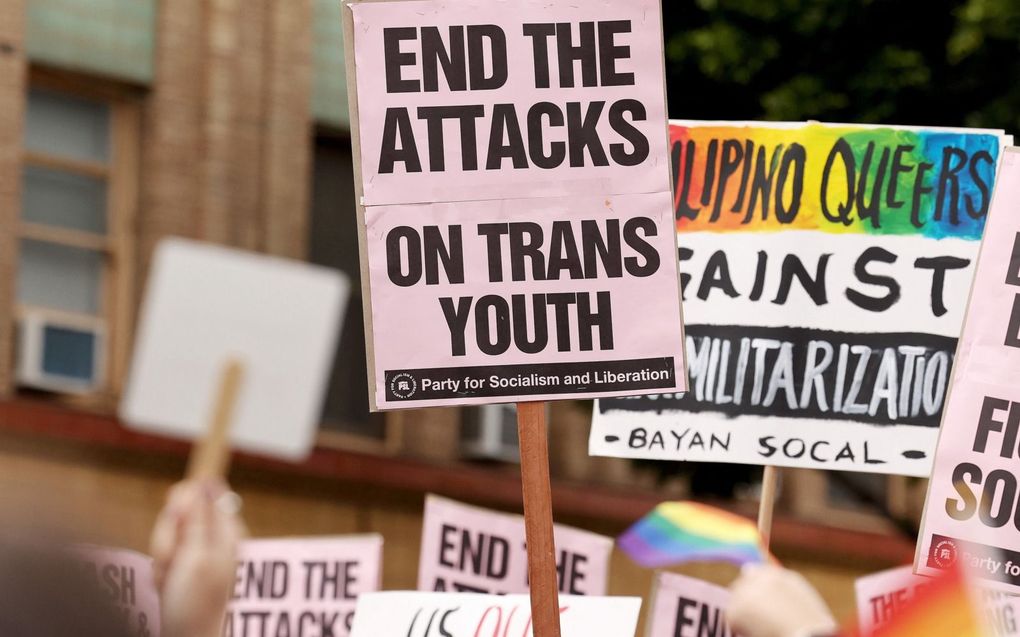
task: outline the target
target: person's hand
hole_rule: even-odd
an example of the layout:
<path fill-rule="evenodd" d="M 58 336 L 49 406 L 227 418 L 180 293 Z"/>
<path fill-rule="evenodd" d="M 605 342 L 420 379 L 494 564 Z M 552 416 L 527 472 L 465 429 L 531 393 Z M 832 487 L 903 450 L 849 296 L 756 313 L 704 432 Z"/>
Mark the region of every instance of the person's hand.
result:
<path fill-rule="evenodd" d="M 165 506 L 154 527 L 151 544 L 155 582 L 161 597 L 162 637 L 217 637 L 221 634 L 226 608 L 235 578 L 238 545 L 245 532 L 243 524 L 238 516 L 236 497 L 220 482 L 181 482 L 171 489 Z"/>
<path fill-rule="evenodd" d="M 737 633 L 750 637 L 807 637 L 837 634 L 838 626 L 821 597 L 800 574 L 774 566 L 747 566 L 732 586 L 730 602 L 726 613 L 729 626 Z"/>

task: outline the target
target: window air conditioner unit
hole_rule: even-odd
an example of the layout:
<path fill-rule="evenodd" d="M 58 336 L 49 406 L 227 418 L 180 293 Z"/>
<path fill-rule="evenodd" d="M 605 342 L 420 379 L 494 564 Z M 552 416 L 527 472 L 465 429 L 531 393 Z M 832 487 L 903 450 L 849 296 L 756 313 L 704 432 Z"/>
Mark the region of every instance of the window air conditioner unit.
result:
<path fill-rule="evenodd" d="M 102 386 L 103 380 L 105 342 L 105 329 L 101 320 L 66 317 L 45 310 L 29 309 L 21 314 L 18 327 L 17 383 L 21 386 L 65 393 L 84 394 L 94 392 Z"/>
<path fill-rule="evenodd" d="M 508 462 L 519 462 L 519 446 L 516 407 L 512 404 L 497 404 L 463 409 L 464 418 L 461 430 L 461 451 L 463 456 L 470 459 L 489 460 Z"/>

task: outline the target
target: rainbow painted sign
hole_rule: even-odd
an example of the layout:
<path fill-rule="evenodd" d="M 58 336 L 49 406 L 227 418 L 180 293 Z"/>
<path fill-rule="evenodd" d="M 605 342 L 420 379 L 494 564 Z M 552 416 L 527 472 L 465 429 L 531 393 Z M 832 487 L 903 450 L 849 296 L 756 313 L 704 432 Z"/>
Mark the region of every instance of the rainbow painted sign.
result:
<path fill-rule="evenodd" d="M 674 207 L 682 281 L 691 392 L 601 401 L 597 407 L 589 448 L 594 455 L 765 464 L 917 475 L 929 474 L 953 358 L 1002 149 L 1011 139 L 1001 131 L 818 124 L 680 122 L 671 125 L 671 157 L 674 173 Z"/>

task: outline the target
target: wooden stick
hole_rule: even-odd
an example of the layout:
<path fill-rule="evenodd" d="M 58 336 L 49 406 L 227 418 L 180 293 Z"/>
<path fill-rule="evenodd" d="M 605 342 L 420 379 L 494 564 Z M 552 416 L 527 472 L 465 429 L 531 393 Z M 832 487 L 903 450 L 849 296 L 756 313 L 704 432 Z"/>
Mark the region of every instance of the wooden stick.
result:
<path fill-rule="evenodd" d="M 187 475 L 189 480 L 216 478 L 225 478 L 230 465 L 230 434 L 235 406 L 243 377 L 243 366 L 237 359 L 228 359 L 221 373 L 220 382 L 207 429 L 204 436 L 193 448 L 189 461 Z"/>
<path fill-rule="evenodd" d="M 546 404 L 542 402 L 518 403 L 518 422 L 529 579 L 534 637 L 560 637 L 559 603 L 551 495 L 546 414 Z"/>
<path fill-rule="evenodd" d="M 780 473 L 780 468 L 775 466 L 764 466 L 758 520 L 758 528 L 762 541 L 764 549 L 769 550 L 772 528 L 774 511 Z"/>

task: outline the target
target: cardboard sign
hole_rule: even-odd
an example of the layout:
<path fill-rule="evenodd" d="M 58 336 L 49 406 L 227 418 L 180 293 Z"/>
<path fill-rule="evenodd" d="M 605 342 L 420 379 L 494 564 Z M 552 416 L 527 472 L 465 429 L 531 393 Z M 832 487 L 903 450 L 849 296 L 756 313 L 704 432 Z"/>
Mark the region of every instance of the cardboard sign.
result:
<path fill-rule="evenodd" d="M 345 637 L 350 634 L 359 595 L 379 590 L 380 584 L 383 539 L 377 535 L 361 536 L 251 540 L 242 544 L 232 600 L 227 615 L 224 634 L 229 637 L 263 637 L 271 635 L 331 635 L 335 637 Z"/>
<path fill-rule="evenodd" d="M 305 457 L 312 447 L 349 289 L 348 280 L 337 271 L 180 239 L 164 240 L 157 248 L 141 312 L 130 376 L 120 408 L 121 418 L 134 429 L 185 439 L 195 439 L 205 432 L 225 364 L 233 358 L 243 365 L 243 378 L 233 416 L 232 441 L 238 449 L 295 460 Z"/>
<path fill-rule="evenodd" d="M 909 605 L 921 589 L 933 581 L 928 578 L 914 575 L 909 565 L 860 578 L 855 582 L 855 588 L 858 613 L 858 626 L 860 634 L 868 635 L 889 623 L 896 614 Z M 1020 634 L 1019 616 L 1020 608 L 1020 599 L 990 591 L 978 591 L 976 601 L 985 626 L 986 634 L 992 636 L 1010 636 Z"/>
<path fill-rule="evenodd" d="M 805 124 L 676 122 L 671 129 L 675 184 L 674 203 L 684 294 L 691 391 L 685 396 L 673 394 L 599 401 L 589 447 L 595 455 L 789 466 L 927 476 L 930 468 L 953 359 L 1004 136 L 996 131 Z"/>
<path fill-rule="evenodd" d="M 159 595 L 155 588 L 151 560 L 148 556 L 129 550 L 87 545 L 74 546 L 74 554 L 82 560 L 90 578 L 94 579 L 96 586 L 123 612 L 127 627 L 126 634 L 159 637 L 161 623 Z"/>
<path fill-rule="evenodd" d="M 502 594 L 527 593 L 529 589 L 524 520 L 522 516 L 490 511 L 430 495 L 426 498 L 418 581 L 418 590 Z M 601 596 L 607 592 L 609 562 L 613 546 L 612 539 L 569 527 L 558 525 L 554 528 L 559 589 L 562 594 Z"/>
<path fill-rule="evenodd" d="M 379 409 L 627 395 L 687 389 L 667 150 L 661 19 L 659 0 L 620 0 L 580 4 L 567 0 L 427 0 L 398 2 L 348 2 L 345 17 L 348 39 L 357 161 L 365 290 L 373 407 Z"/>
<path fill-rule="evenodd" d="M 1020 393 L 1016 380 L 1020 375 L 1020 186 L 1020 149 L 1010 148 L 1004 154 L 957 356 L 952 388 L 949 395 L 928 494 L 915 563 L 916 572 L 927 575 L 960 564 L 993 587 L 1015 593 L 1020 592 L 1020 519 L 1016 465 L 1020 450 Z"/>
<path fill-rule="evenodd" d="M 725 620 L 725 610 L 729 602 L 729 591 L 721 587 L 693 578 L 671 573 L 660 572 L 655 580 L 649 628 L 646 637 L 734 637 L 739 634 L 732 632 Z"/>
<path fill-rule="evenodd" d="M 359 601 L 351 637 L 401 636 L 406 637 L 528 637 L 531 633 L 531 611 L 529 598 L 525 595 L 494 596 L 496 595 L 398 592 L 364 594 Z M 561 637 L 591 637 L 595 635 L 618 637 L 634 637 L 641 605 L 641 598 L 560 596 Z"/>

